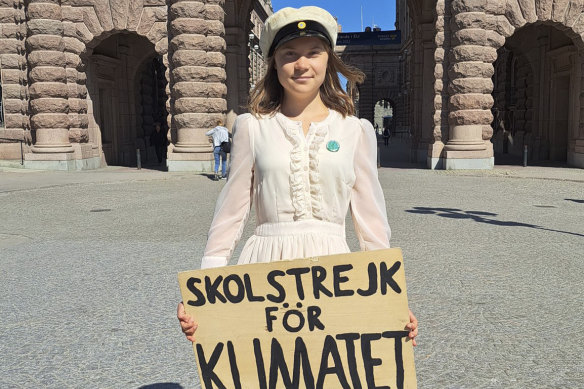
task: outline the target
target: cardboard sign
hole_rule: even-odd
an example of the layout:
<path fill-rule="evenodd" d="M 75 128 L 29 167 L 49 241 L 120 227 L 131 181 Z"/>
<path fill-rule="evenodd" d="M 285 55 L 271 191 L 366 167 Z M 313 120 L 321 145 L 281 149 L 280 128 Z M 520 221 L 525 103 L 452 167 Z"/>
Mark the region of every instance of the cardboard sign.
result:
<path fill-rule="evenodd" d="M 409 322 L 404 268 L 400 248 L 296 260 L 235 266 L 179 273 L 179 283 L 186 312 L 194 317 L 199 326 L 195 334 L 197 340 L 193 345 L 202 387 L 206 389 L 217 388 L 254 389 L 295 388 L 366 388 L 387 389 L 416 388 L 413 350 L 406 326 Z"/>

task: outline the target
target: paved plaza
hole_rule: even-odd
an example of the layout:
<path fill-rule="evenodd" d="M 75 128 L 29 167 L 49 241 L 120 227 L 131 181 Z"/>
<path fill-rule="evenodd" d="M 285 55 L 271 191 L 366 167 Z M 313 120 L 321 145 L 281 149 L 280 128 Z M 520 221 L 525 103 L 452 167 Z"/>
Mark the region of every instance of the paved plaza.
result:
<path fill-rule="evenodd" d="M 0 388 L 117 388 L 184 389 L 199 388 L 191 345 L 184 339 L 175 316 L 176 304 L 180 299 L 176 274 L 199 266 L 216 197 L 224 182 L 212 182 L 207 176 L 191 173 L 168 173 L 149 169 L 113 168 L 68 173 L 0 169 Z M 584 388 L 584 170 L 535 167 L 498 167 L 492 171 L 433 171 L 406 166 L 379 169 L 393 234 L 391 243 L 404 251 L 410 306 L 420 320 L 419 345 L 415 351 L 419 388 Z M 357 243 L 349 217 L 347 230 L 350 247 L 357 249 Z M 253 219 L 243 235 L 251 235 Z"/>

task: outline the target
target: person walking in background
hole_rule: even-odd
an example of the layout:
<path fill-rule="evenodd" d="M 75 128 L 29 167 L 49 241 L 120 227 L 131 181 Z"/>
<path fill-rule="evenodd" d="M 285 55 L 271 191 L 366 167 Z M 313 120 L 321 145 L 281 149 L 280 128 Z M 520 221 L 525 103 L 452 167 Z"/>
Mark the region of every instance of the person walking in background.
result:
<path fill-rule="evenodd" d="M 222 179 L 226 179 L 226 161 L 227 157 L 225 152 L 222 150 L 221 143 L 229 141 L 229 134 L 227 128 L 223 127 L 223 122 L 220 118 L 216 123 L 217 125 L 206 133 L 207 136 L 212 136 L 213 142 L 214 164 L 214 174 L 213 179 L 216 180 Z M 220 159 L 221 161 L 221 176 L 219 176 L 219 171 Z"/>
<path fill-rule="evenodd" d="M 388 144 L 390 136 L 390 132 L 388 128 L 384 128 L 383 134 L 384 144 L 386 146 L 388 146 Z"/>

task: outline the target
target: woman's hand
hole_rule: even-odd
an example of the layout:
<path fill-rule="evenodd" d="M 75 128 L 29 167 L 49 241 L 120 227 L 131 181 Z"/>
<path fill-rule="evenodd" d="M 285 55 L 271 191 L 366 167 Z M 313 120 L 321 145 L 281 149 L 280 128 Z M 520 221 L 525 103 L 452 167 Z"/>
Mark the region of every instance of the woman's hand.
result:
<path fill-rule="evenodd" d="M 180 323 L 183 332 L 188 340 L 195 343 L 195 338 L 194 334 L 198 326 L 194 321 L 192 317 L 186 314 L 183 303 L 179 302 L 177 309 L 177 317 Z M 416 337 L 418 334 L 418 321 L 413 313 L 409 309 L 409 316 L 410 322 L 405 326 L 410 330 L 408 336 L 411 340 L 412 338 L 413 346 L 417 346 Z"/>
<path fill-rule="evenodd" d="M 406 325 L 410 332 L 409 332 L 408 336 L 412 341 L 413 346 L 417 346 L 417 342 L 416 342 L 415 338 L 418 334 L 418 321 L 410 309 L 409 312 L 409 318 L 410 322 Z"/>
<path fill-rule="evenodd" d="M 185 335 L 188 340 L 195 343 L 195 338 L 194 334 L 198 326 L 194 321 L 194 319 L 185 312 L 184 306 L 182 302 L 179 302 L 177 309 L 177 317 L 180 323 L 182 331 Z"/>

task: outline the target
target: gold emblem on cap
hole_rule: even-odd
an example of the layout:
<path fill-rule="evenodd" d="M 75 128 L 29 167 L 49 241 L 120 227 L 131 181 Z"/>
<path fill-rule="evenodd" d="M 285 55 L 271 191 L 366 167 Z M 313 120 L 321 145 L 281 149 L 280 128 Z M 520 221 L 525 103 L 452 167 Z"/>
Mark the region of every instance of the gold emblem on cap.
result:
<path fill-rule="evenodd" d="M 298 23 L 297 27 L 300 29 L 305 29 L 306 27 L 306 23 L 303 21 L 302 21 Z"/>

